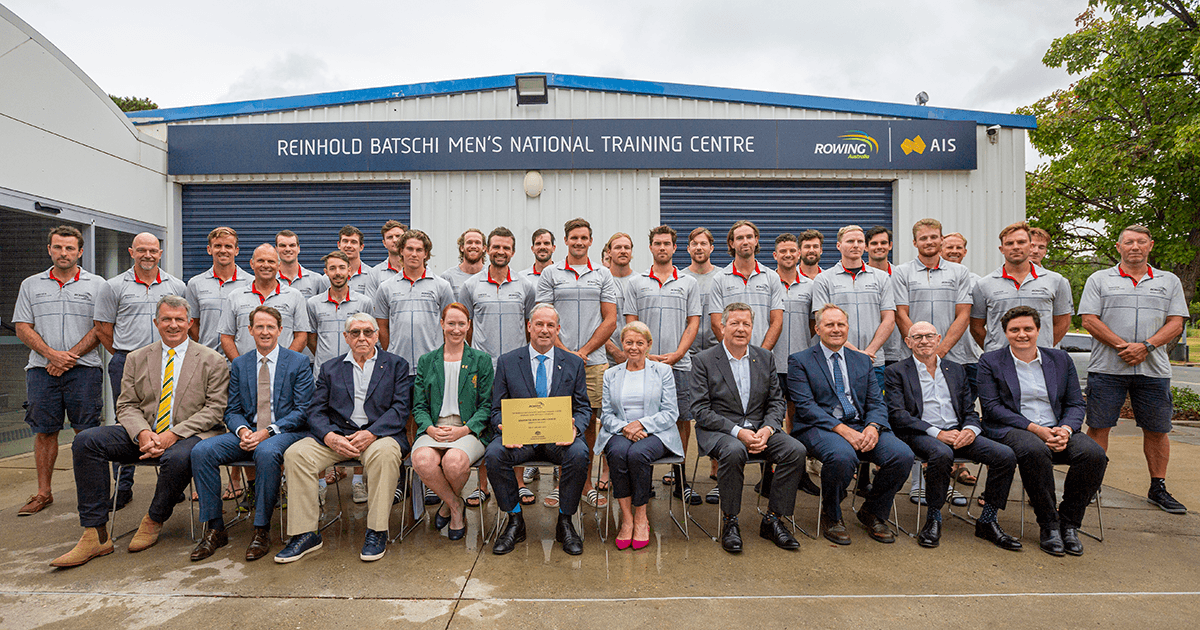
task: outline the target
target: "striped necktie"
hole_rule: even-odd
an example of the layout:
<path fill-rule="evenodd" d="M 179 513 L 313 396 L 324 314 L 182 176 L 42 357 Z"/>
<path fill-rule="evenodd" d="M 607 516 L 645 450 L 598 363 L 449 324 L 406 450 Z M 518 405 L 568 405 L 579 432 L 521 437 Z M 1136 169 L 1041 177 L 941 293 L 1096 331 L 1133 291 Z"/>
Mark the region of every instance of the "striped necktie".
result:
<path fill-rule="evenodd" d="M 161 433 L 167 430 L 171 424 L 171 415 L 174 375 L 174 367 L 175 349 L 169 349 L 167 362 L 164 370 L 161 394 L 158 409 L 157 419 L 155 427 L 156 433 Z"/>

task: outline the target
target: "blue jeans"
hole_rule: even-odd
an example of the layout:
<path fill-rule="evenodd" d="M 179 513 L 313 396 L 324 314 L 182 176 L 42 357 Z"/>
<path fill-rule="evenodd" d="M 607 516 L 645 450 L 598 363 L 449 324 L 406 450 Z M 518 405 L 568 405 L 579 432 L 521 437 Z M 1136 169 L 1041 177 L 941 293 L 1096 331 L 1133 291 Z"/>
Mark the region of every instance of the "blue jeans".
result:
<path fill-rule="evenodd" d="M 192 451 L 191 467 L 199 498 L 201 522 L 208 522 L 222 517 L 221 482 L 219 465 L 253 462 L 256 470 L 255 487 L 256 497 L 254 527 L 269 527 L 271 519 L 279 493 L 284 455 L 287 448 L 309 434 L 308 432 L 288 432 L 269 437 L 261 442 L 254 451 L 248 452 L 241 449 L 239 439 L 233 432 L 202 440 Z"/>

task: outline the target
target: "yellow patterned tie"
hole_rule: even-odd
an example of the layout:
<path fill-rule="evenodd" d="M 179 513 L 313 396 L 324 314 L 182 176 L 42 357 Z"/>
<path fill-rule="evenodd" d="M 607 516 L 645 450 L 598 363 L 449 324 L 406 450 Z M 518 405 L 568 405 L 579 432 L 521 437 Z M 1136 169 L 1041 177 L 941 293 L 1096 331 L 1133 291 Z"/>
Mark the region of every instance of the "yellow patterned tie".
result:
<path fill-rule="evenodd" d="M 174 365 L 175 349 L 169 349 L 167 362 L 163 376 L 162 390 L 158 410 L 157 421 L 155 427 L 156 433 L 161 433 L 165 431 L 170 427 L 171 421 L 171 412 L 174 376 Z"/>

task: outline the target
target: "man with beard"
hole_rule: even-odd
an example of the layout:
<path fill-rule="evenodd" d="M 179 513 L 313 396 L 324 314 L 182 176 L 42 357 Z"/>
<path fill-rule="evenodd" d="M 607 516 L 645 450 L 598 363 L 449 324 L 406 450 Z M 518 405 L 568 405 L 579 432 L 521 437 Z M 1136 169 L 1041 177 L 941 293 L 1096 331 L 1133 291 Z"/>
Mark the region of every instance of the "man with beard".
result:
<path fill-rule="evenodd" d="M 378 288 L 382 283 L 400 273 L 403 266 L 400 247 L 400 239 L 407 230 L 407 226 L 395 220 L 388 220 L 381 228 L 382 241 L 389 257 L 375 266 L 368 273 L 368 279 L 363 293 L 369 297 L 373 297 Z"/>
<path fill-rule="evenodd" d="M 280 261 L 278 277 L 280 282 L 300 292 L 304 298 L 308 299 L 328 287 L 328 280 L 321 275 L 301 266 L 298 261 L 298 256 L 300 251 L 298 235 L 290 230 L 283 230 L 277 234 L 275 240 L 276 248 Z"/>
<path fill-rule="evenodd" d="M 817 276 L 822 271 L 819 265 L 823 252 L 823 236 L 818 230 L 810 229 L 800 233 L 798 238 L 800 253 L 800 260 L 797 271 L 811 280 L 815 280 Z"/>
<path fill-rule="evenodd" d="M 714 249 L 714 238 L 710 230 L 704 227 L 696 227 L 689 235 L 687 250 L 691 260 L 690 265 L 679 273 L 696 279 L 702 307 L 705 314 L 714 278 L 722 271 L 711 263 L 711 255 Z M 689 358 L 694 360 L 696 354 L 717 344 L 716 336 L 706 316 L 702 314 L 700 325 L 695 338 L 688 352 Z M 710 478 L 715 481 L 718 465 L 715 459 L 710 459 Z M 719 502 L 719 492 L 715 487 L 706 500 L 714 504 Z M 664 484 L 672 484 L 678 481 L 674 471 L 663 478 Z M 680 409 L 681 419 L 694 419 L 684 416 L 684 410 Z"/>
<path fill-rule="evenodd" d="M 350 262 L 350 277 L 348 283 L 351 289 L 373 298 L 375 289 L 371 288 L 371 266 L 364 266 L 360 256 L 365 246 L 365 240 L 362 231 L 352 225 L 346 225 L 339 232 L 339 237 L 337 246 L 339 250 L 346 254 Z"/>
<path fill-rule="evenodd" d="M 624 362 L 626 358 L 620 343 L 620 330 L 624 324 L 626 315 L 635 316 L 633 309 L 627 308 L 628 294 L 634 274 L 630 265 L 633 251 L 632 238 L 624 232 L 617 232 L 610 237 L 603 251 L 607 254 L 609 260 L 608 267 L 618 290 L 617 295 L 617 329 L 605 344 L 606 352 L 610 365 Z"/>
<path fill-rule="evenodd" d="M 542 272 L 545 268 L 553 265 L 553 255 L 555 251 L 555 238 L 552 232 L 545 228 L 540 228 L 533 233 L 531 250 L 535 258 L 534 264 L 528 269 L 520 271 L 519 275 L 532 284 L 535 288 Z"/>
<path fill-rule="evenodd" d="M 306 303 L 310 321 L 315 333 L 308 335 L 307 345 L 315 356 L 314 379 L 319 375 L 320 367 L 329 360 L 345 354 L 350 350 L 343 334 L 346 319 L 355 313 L 371 311 L 371 302 L 364 294 L 351 290 L 348 285 L 349 263 L 348 257 L 340 251 L 334 251 L 323 257 L 325 277 L 329 279 L 330 287 L 324 292 L 309 298 Z"/>
<path fill-rule="evenodd" d="M 889 257 L 893 247 L 891 230 L 881 226 L 874 226 L 865 233 L 867 243 L 868 265 L 892 276 L 893 268 L 889 261 Z M 902 338 L 901 331 L 895 326 L 881 350 L 885 366 L 895 362 L 909 354 Z"/>
<path fill-rule="evenodd" d="M 478 228 L 470 228 L 460 235 L 457 242 L 460 264 L 445 271 L 441 276 L 451 284 L 453 296 L 457 296 L 466 280 L 480 272 L 483 268 L 484 248 L 484 234 Z"/>

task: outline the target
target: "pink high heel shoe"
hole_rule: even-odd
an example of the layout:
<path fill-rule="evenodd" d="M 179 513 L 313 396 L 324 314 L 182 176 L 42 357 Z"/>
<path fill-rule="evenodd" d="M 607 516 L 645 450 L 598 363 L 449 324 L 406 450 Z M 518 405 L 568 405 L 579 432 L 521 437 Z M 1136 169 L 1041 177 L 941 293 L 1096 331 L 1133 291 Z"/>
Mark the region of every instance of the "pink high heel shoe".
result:
<path fill-rule="evenodd" d="M 630 547 L 631 543 L 631 539 L 625 539 L 615 538 L 615 544 L 618 550 L 624 550 Z"/>
<path fill-rule="evenodd" d="M 632 550 L 638 550 L 643 549 L 649 545 L 650 539 L 642 540 L 632 539 Z"/>

